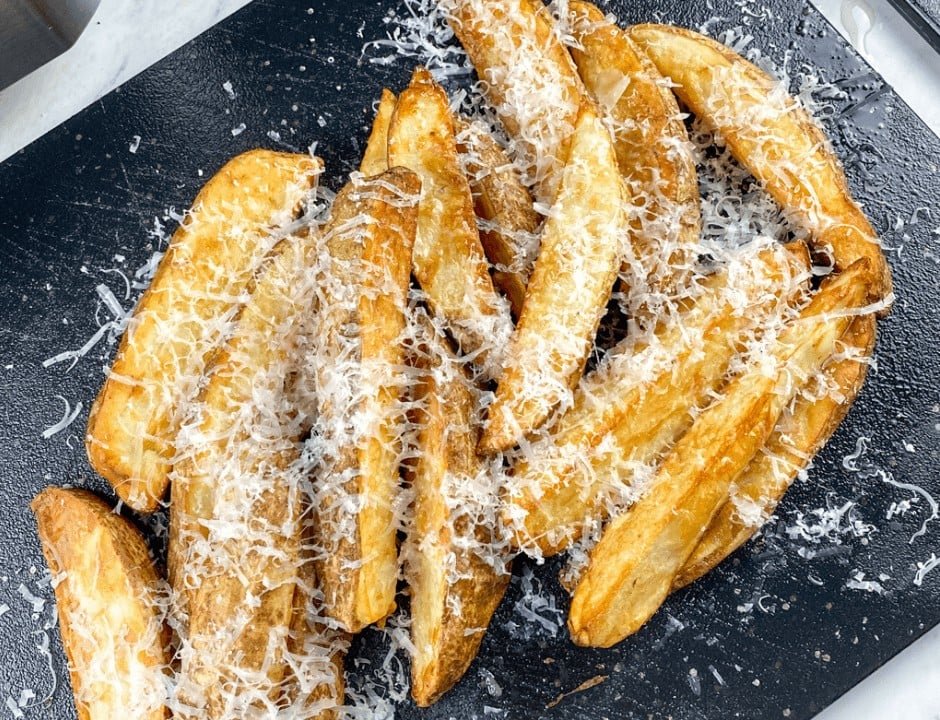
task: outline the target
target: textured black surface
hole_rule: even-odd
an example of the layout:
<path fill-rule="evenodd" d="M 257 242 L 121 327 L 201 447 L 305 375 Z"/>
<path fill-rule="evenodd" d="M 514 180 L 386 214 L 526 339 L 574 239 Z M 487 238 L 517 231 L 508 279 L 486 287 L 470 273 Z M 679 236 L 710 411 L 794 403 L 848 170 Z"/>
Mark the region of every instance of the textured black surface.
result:
<path fill-rule="evenodd" d="M 907 19 L 936 50 L 940 53 L 940 0 L 890 0 L 891 4 Z"/>
<path fill-rule="evenodd" d="M 525 616 L 520 582 L 515 580 L 466 679 L 437 705 L 423 712 L 403 702 L 400 718 L 543 717 L 808 718 L 940 620 L 940 568 L 914 587 L 915 567 L 939 547 L 940 521 L 912 540 L 930 510 L 922 498 L 903 516 L 892 513 L 892 505 L 916 495 L 887 481 L 916 483 L 940 497 L 940 363 L 936 336 L 940 311 L 938 211 L 940 143 L 807 4 L 788 0 L 758 4 L 675 0 L 647 4 L 634 0 L 612 6 L 628 23 L 657 18 L 697 28 L 714 15 L 710 33 L 741 25 L 766 56 L 795 75 L 808 66 L 843 90 L 825 119 L 856 193 L 882 234 L 894 271 L 898 303 L 881 330 L 877 364 L 857 404 L 810 474 L 787 495 L 776 522 L 720 569 L 672 598 L 641 632 L 611 650 L 576 649 L 563 629 L 555 636 Z M 388 66 L 358 61 L 364 40 L 385 37 L 384 16 L 397 3 L 259 0 L 0 165 L 0 379 L 0 601 L 11 609 L 0 617 L 0 705 L 29 686 L 40 700 L 52 687 L 40 646 L 51 614 L 51 590 L 39 580 L 44 568 L 27 502 L 45 485 L 71 482 L 106 490 L 87 465 L 80 438 L 86 415 L 114 346 L 102 343 L 69 371 L 68 363 L 42 368 L 42 359 L 79 346 L 96 331 L 96 285 L 105 283 L 123 299 L 123 281 L 105 268 L 135 269 L 151 254 L 153 217 L 188 206 L 201 183 L 229 157 L 253 146 L 306 148 L 316 140 L 333 187 L 358 158 L 375 99 L 383 85 L 401 89 L 411 70 L 409 59 Z M 791 536 L 797 511 L 841 506 L 855 501 L 850 519 L 873 527 L 864 537 L 835 533 L 817 543 Z M 25 710 L 29 718 L 74 718 L 58 635 L 51 630 L 52 657 L 59 684 L 49 701 Z M 74 426 L 47 441 L 39 435 L 62 416 L 58 395 L 85 406 Z M 371 675 L 385 657 L 384 639 L 372 630 L 364 638 L 359 674 Z M 551 564 L 534 572 L 563 610 L 566 604 Z M 855 590 L 845 584 L 860 573 L 883 586 L 883 593 Z M 600 674 L 608 679 L 546 708 L 559 695 Z M 872 439 L 858 462 L 842 463 L 862 436 Z M 47 601 L 35 617 L 19 586 Z M 230 80 L 235 99 L 222 89 Z"/>

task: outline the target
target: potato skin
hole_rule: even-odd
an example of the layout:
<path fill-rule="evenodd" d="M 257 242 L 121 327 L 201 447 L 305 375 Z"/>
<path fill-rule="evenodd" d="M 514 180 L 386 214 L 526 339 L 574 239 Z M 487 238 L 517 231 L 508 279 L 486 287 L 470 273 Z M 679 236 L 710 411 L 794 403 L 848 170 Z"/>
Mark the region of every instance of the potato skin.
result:
<path fill-rule="evenodd" d="M 79 720 L 112 720 L 118 716 L 130 720 L 161 720 L 167 716 L 162 674 L 168 665 L 167 636 L 157 598 L 160 582 L 148 549 L 139 530 L 94 494 L 84 489 L 49 487 L 36 496 L 30 506 L 36 517 L 43 553 L 53 576 L 65 575 L 54 588 L 60 625 Z M 116 667 L 120 674 L 114 678 L 103 675 L 109 667 Z"/>

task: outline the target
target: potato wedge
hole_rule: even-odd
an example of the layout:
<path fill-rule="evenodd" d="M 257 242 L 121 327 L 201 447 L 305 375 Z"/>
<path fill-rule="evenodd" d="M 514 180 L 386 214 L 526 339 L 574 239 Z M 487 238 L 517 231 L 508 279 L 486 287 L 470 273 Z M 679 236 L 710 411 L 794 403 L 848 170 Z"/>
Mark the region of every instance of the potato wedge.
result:
<path fill-rule="evenodd" d="M 644 50 L 662 74 L 678 84 L 673 90 L 691 111 L 720 131 L 735 158 L 757 178 L 782 207 L 795 216 L 810 233 L 814 245 L 819 251 L 831 253 L 836 268 L 844 270 L 861 257 L 868 258 L 878 279 L 871 287 L 873 302 L 889 299 L 891 292 L 891 274 L 874 230 L 850 193 L 843 169 L 827 138 L 804 109 L 777 81 L 721 44 L 692 31 L 663 25 L 640 25 L 629 28 L 629 36 Z"/>
<path fill-rule="evenodd" d="M 291 657 L 289 673 L 285 681 L 286 709 L 282 711 L 287 718 L 295 716 L 311 720 L 337 720 L 340 716 L 338 708 L 344 704 L 345 691 L 344 660 L 351 636 L 327 624 L 317 589 L 317 581 L 313 564 L 302 552 L 294 600 L 287 651 Z M 308 533 L 304 532 L 302 536 L 309 540 Z"/>
<path fill-rule="evenodd" d="M 612 122 L 615 149 L 620 170 L 627 182 L 632 197 L 643 201 L 637 204 L 638 216 L 631 221 L 634 248 L 643 277 L 652 292 L 672 295 L 677 289 L 684 290 L 696 257 L 701 222 L 697 178 L 690 141 L 675 98 L 655 66 L 620 27 L 613 23 L 593 4 L 576 0 L 569 4 L 574 42 L 570 51 L 586 90 L 600 105 Z"/>
<path fill-rule="evenodd" d="M 30 503 L 37 521 L 42 550 L 53 578 L 59 578 L 55 591 L 60 630 L 68 662 L 72 688 L 79 720 L 111 720 L 120 716 L 132 720 L 163 720 L 166 716 L 165 673 L 171 659 L 158 596 L 163 593 L 151 556 L 139 531 L 103 501 L 87 490 L 49 487 Z"/>
<path fill-rule="evenodd" d="M 383 89 L 381 99 L 378 106 L 369 138 L 359 169 L 364 175 L 369 176 L 377 175 L 388 170 L 387 154 L 388 130 L 397 100 L 395 95 L 387 89 Z"/>
<path fill-rule="evenodd" d="M 544 422 L 554 407 L 565 398 L 579 381 L 621 262 L 625 221 L 626 188 L 617 167 L 610 134 L 590 102 L 583 103 L 556 201 L 543 227 L 540 252 L 527 290 L 523 308 L 489 414 L 479 448 L 486 453 L 509 449 Z"/>
<path fill-rule="evenodd" d="M 317 475 L 316 574 L 324 594 L 325 611 L 351 633 L 388 616 L 394 610 L 398 567 L 395 520 L 392 507 L 399 480 L 399 443 L 403 421 L 399 400 L 404 380 L 400 372 L 404 359 L 402 336 L 412 263 L 411 256 L 419 216 L 418 201 L 421 185 L 417 174 L 397 166 L 377 177 L 352 181 L 337 195 L 321 248 L 328 261 L 322 277 L 315 366 L 320 406 L 314 435 L 321 458 Z"/>
<path fill-rule="evenodd" d="M 836 354 L 824 368 L 822 380 L 811 384 L 821 386 L 805 388 L 795 400 L 791 410 L 782 417 L 766 445 L 755 457 L 735 484 L 731 496 L 720 509 L 675 580 L 673 590 L 683 587 L 707 573 L 748 540 L 772 514 L 792 482 L 826 443 L 847 414 L 863 384 L 868 364 L 865 360 L 871 355 L 874 346 L 876 320 L 871 314 L 855 318 L 841 341 L 847 349 Z"/>
<path fill-rule="evenodd" d="M 493 557 L 493 528 L 482 521 L 486 517 L 495 522 L 498 493 L 491 467 L 475 453 L 480 428 L 476 423 L 479 401 L 478 392 L 446 346 L 446 341 L 428 324 L 422 327 L 423 357 L 417 359 L 422 378 L 416 393 L 420 427 L 416 450 L 417 460 L 412 479 L 414 512 L 403 551 L 406 578 L 411 589 L 412 695 L 419 707 L 430 706 L 461 679 L 475 656 L 487 627 L 507 587 L 510 576 L 508 561 Z"/>
<path fill-rule="evenodd" d="M 530 169 L 525 180 L 532 187 L 536 200 L 547 205 L 554 202 L 584 95 L 584 90 L 570 56 L 557 35 L 551 15 L 539 0 L 442 0 L 440 4 L 445 10 L 454 32 L 466 50 L 480 78 L 486 82 L 488 97 L 515 142 L 513 149 L 520 167 Z"/>
<path fill-rule="evenodd" d="M 853 320 L 852 314 L 865 303 L 876 276 L 868 259 L 862 257 L 850 268 L 825 284 L 796 320 L 788 324 L 766 352 L 760 352 L 747 370 L 729 383 L 719 400 L 700 414 L 693 425 L 663 460 L 640 500 L 609 524 L 591 554 L 589 567 L 578 584 L 572 599 L 568 625 L 573 639 L 579 645 L 608 647 L 638 630 L 663 602 L 675 579 L 720 506 L 727 500 L 731 487 L 770 436 L 784 408 L 803 383 L 820 370 Z"/>
<path fill-rule="evenodd" d="M 693 413 L 722 382 L 733 356 L 740 351 L 740 338 L 751 336 L 763 326 L 779 322 L 787 308 L 804 299 L 810 276 L 810 258 L 804 246 L 769 248 L 708 278 L 689 308 L 661 324 L 651 343 L 638 347 L 629 338 L 610 351 L 597 370 L 584 378 L 575 393 L 573 407 L 562 416 L 544 439 L 537 440 L 516 465 L 508 484 L 506 520 L 515 530 L 517 546 L 527 550 L 536 547 L 544 556 L 559 552 L 581 536 L 585 522 L 606 519 L 609 496 L 616 496 L 630 467 L 648 465 L 692 425 Z"/>
<path fill-rule="evenodd" d="M 184 428 L 176 443 L 180 456 L 173 470 L 168 566 L 177 604 L 176 615 L 182 628 L 176 718 L 218 720 L 251 716 L 282 695 L 289 665 L 286 654 L 300 555 L 299 526 L 304 472 L 295 464 L 300 456 L 300 439 L 311 413 L 286 401 L 286 386 L 299 364 L 298 347 L 305 331 L 303 319 L 315 312 L 318 239 L 313 234 L 283 239 L 271 253 L 254 290 L 238 317 L 237 327 L 212 364 L 192 424 Z M 189 714 L 183 707 L 200 708 Z"/>
<path fill-rule="evenodd" d="M 480 231 L 480 238 L 487 257 L 494 267 L 493 282 L 507 296 L 516 319 L 520 315 L 528 281 L 537 254 L 540 217 L 534 210 L 532 198 L 504 150 L 484 125 L 457 117 L 456 122 L 457 144 L 470 185 L 478 218 L 483 221 Z"/>
<path fill-rule="evenodd" d="M 388 165 L 408 167 L 422 179 L 422 194 L 413 257 L 413 270 L 433 312 L 447 322 L 448 329 L 465 354 L 475 354 L 478 364 L 490 378 L 498 376 L 502 361 L 501 354 L 511 332 L 511 321 L 506 304 L 495 291 L 477 229 L 470 186 L 459 165 L 454 124 L 446 94 L 425 69 L 420 67 L 415 70 L 409 87 L 401 93 L 390 125 L 388 139 Z"/>
<path fill-rule="evenodd" d="M 292 219 L 321 171 L 321 161 L 307 156 L 255 150 L 231 159 L 198 193 L 191 214 L 176 232 L 149 288 L 143 295 L 122 340 L 109 376 L 91 409 L 85 442 L 91 466 L 111 483 L 123 501 L 138 512 L 153 512 L 166 492 L 175 439 L 188 402 L 195 397 L 207 360 L 221 343 L 227 320 L 233 315 L 254 278 L 255 269 L 276 241 L 271 228 Z"/>

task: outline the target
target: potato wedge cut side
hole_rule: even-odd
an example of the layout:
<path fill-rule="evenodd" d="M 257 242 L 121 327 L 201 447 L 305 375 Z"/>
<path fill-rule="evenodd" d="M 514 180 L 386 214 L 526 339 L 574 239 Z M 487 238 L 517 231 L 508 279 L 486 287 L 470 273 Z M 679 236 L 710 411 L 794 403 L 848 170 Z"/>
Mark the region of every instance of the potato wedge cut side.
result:
<path fill-rule="evenodd" d="M 388 160 L 390 166 L 405 166 L 421 177 L 422 193 L 413 257 L 413 270 L 434 314 L 444 319 L 450 332 L 465 354 L 475 354 L 477 363 L 490 378 L 498 376 L 502 361 L 501 354 L 511 332 L 511 321 L 506 303 L 495 291 L 477 228 L 470 186 L 459 165 L 454 124 L 446 94 L 424 68 L 416 68 L 408 89 L 401 93 L 389 127 Z"/>
<path fill-rule="evenodd" d="M 369 176 L 377 175 L 388 170 L 387 154 L 388 130 L 397 100 L 395 95 L 387 89 L 383 89 L 382 94 L 359 169 L 364 175 Z"/>
<path fill-rule="evenodd" d="M 852 312 L 866 302 L 874 276 L 868 258 L 863 258 L 821 288 L 797 319 L 787 325 L 767 351 L 729 384 L 719 400 L 703 412 L 664 459 L 641 499 L 606 528 L 573 595 L 568 624 L 573 640 L 580 645 L 608 647 L 637 631 L 662 604 L 678 574 L 736 481 L 771 434 L 782 412 L 802 384 L 821 369 L 852 321 Z"/>
<path fill-rule="evenodd" d="M 419 707 L 431 705 L 460 680 L 475 657 L 491 617 L 504 594 L 510 578 L 508 561 L 493 557 L 493 529 L 481 523 L 481 517 L 495 519 L 498 496 L 496 482 L 486 461 L 476 455 L 478 392 L 433 328 L 424 327 L 426 356 L 418 359 L 422 380 L 416 394 L 421 408 L 417 449 L 418 458 L 413 475 L 414 514 L 403 551 L 406 578 L 411 590 L 412 694 Z"/>
<path fill-rule="evenodd" d="M 536 200 L 547 205 L 553 203 L 568 153 L 570 138 L 575 128 L 584 91 L 570 56 L 557 36 L 551 15 L 539 0 L 442 0 L 441 4 L 456 35 L 467 52 L 480 78 L 486 82 L 488 97 L 509 133 L 516 140 L 513 149 L 520 168 L 529 168 L 525 181 L 532 187 Z"/>
<path fill-rule="evenodd" d="M 470 185 L 474 200 L 476 214 L 483 222 L 480 231 L 480 238 L 487 257 L 494 267 L 493 280 L 509 300 L 514 316 L 519 318 L 529 277 L 537 254 L 538 231 L 541 220 L 534 209 L 531 197 L 505 151 L 482 124 L 456 118 L 457 144 Z"/>
<path fill-rule="evenodd" d="M 509 524 L 515 528 L 517 545 L 524 549 L 536 546 L 545 556 L 559 552 L 581 536 L 585 522 L 606 518 L 607 499 L 625 485 L 628 467 L 649 464 L 693 424 L 693 413 L 722 382 L 731 359 L 741 349 L 738 340 L 780 320 L 789 307 L 798 303 L 808 290 L 810 259 L 804 247 L 772 247 L 707 279 L 692 305 L 666 322 L 648 345 L 634 348 L 628 340 L 612 350 L 596 371 L 585 377 L 577 389 L 572 408 L 561 417 L 545 438 L 537 441 L 514 469 L 509 484 L 506 514 Z"/>
<path fill-rule="evenodd" d="M 824 370 L 820 388 L 805 388 L 795 401 L 791 410 L 779 422 L 767 444 L 752 461 L 738 480 L 728 501 L 722 506 L 675 580 L 674 590 L 687 585 L 710 571 L 753 536 L 772 514 L 786 491 L 797 476 L 828 441 L 850 409 L 863 384 L 876 336 L 874 315 L 857 316 L 842 339 L 849 357 L 841 360 L 831 359 Z"/>
<path fill-rule="evenodd" d="M 675 98 L 655 66 L 620 27 L 608 21 L 604 13 L 592 4 L 578 0 L 569 4 L 574 41 L 570 51 L 586 89 L 612 121 L 614 144 L 619 166 L 634 198 L 643 199 L 641 215 L 630 223 L 634 233 L 633 244 L 643 277 L 651 291 L 668 295 L 685 286 L 690 274 L 699 240 L 700 218 L 698 185 L 691 144 Z"/>
<path fill-rule="evenodd" d="M 53 577 L 63 576 L 55 587 L 56 606 L 78 715 L 81 720 L 109 720 L 122 716 L 134 720 L 163 720 L 166 716 L 165 673 L 169 665 L 168 639 L 158 598 L 163 592 L 154 565 L 140 532 L 102 500 L 87 490 L 49 487 L 34 498 L 30 506 L 36 517 L 42 550 Z"/>
<path fill-rule="evenodd" d="M 610 133 L 587 101 L 582 107 L 572 140 L 570 157 L 562 175 L 558 197 L 543 228 L 539 254 L 493 402 L 490 408 L 480 447 L 485 452 L 505 451 L 541 425 L 559 402 L 563 400 L 578 383 L 613 286 L 622 257 L 625 216 L 626 189 L 616 164 Z"/>
<path fill-rule="evenodd" d="M 871 288 L 873 302 L 889 299 L 891 291 L 891 275 L 875 231 L 850 193 L 843 169 L 828 140 L 803 107 L 767 74 L 726 47 L 693 31 L 662 25 L 638 25 L 628 31 L 662 73 L 677 84 L 673 90 L 692 112 L 715 127 L 722 135 L 735 158 L 759 180 L 782 207 L 795 215 L 810 233 L 817 250 L 831 253 L 837 269 L 844 270 L 861 257 L 868 258 L 877 277 Z"/>
<path fill-rule="evenodd" d="M 254 150 L 230 160 L 198 193 L 191 213 L 176 232 L 150 286 L 141 299 L 123 337 L 109 375 L 91 410 L 85 442 L 91 466 L 111 483 L 123 501 L 139 512 L 154 512 L 166 491 L 175 439 L 188 402 L 194 398 L 207 361 L 220 344 L 227 324 L 253 281 L 255 270 L 276 241 L 271 229 L 292 219 L 314 183 L 323 163 L 309 156 Z"/>
<path fill-rule="evenodd" d="M 399 403 L 404 378 L 400 375 L 404 360 L 402 336 L 412 262 L 411 255 L 419 216 L 418 203 L 421 184 L 417 174 L 398 166 L 377 177 L 353 180 L 338 194 L 324 235 L 323 252 L 328 259 L 321 278 L 322 295 L 317 334 L 315 369 L 320 404 L 314 437 L 321 459 L 317 472 L 316 573 L 325 597 L 325 611 L 351 633 L 388 616 L 395 608 L 395 590 L 398 577 L 397 530 L 392 506 L 398 486 L 399 444 L 404 419 Z"/>
<path fill-rule="evenodd" d="M 272 252 L 252 294 L 239 315 L 236 330 L 215 359 L 198 402 L 195 423 L 183 430 L 177 444 L 181 459 L 174 465 L 168 561 L 180 625 L 185 628 L 177 678 L 177 719 L 223 720 L 251 714 L 280 697 L 288 667 L 286 651 L 300 557 L 299 524 L 304 473 L 296 466 L 305 425 L 309 427 L 309 412 L 292 406 L 285 396 L 286 384 L 298 365 L 297 348 L 316 305 L 317 236 L 311 234 L 283 239 Z M 193 715 L 185 707 L 202 708 Z"/>

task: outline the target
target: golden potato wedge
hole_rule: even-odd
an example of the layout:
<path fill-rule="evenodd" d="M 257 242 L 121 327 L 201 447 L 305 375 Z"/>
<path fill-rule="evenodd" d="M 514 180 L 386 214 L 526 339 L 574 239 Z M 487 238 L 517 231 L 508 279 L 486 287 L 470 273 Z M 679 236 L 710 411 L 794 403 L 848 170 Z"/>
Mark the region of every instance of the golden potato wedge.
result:
<path fill-rule="evenodd" d="M 871 288 L 873 301 L 887 300 L 891 292 L 890 272 L 873 228 L 851 195 L 841 165 L 828 140 L 803 107 L 774 79 L 723 45 L 692 31 L 664 25 L 637 25 L 628 30 L 630 37 L 644 50 L 662 74 L 678 84 L 672 88 L 690 110 L 720 131 L 735 158 L 763 184 L 776 201 L 804 225 L 818 250 L 831 253 L 836 268 L 844 270 L 860 257 L 868 257 L 878 278 Z"/>
<path fill-rule="evenodd" d="M 42 549 L 53 578 L 58 578 L 55 593 L 60 630 L 66 655 L 79 720 L 111 720 L 120 716 L 132 720 L 162 720 L 167 716 L 165 678 L 170 656 L 159 597 L 163 592 L 151 556 L 139 531 L 94 494 L 85 490 L 49 487 L 35 497 L 30 506 L 36 517 Z"/>
<path fill-rule="evenodd" d="M 618 170 L 609 132 L 589 102 L 583 103 L 555 204 L 543 227 L 540 252 L 526 294 L 524 304 L 488 416 L 480 447 L 485 453 L 506 450 L 544 423 L 553 408 L 570 393 L 580 378 L 622 259 L 626 188 Z"/>
<path fill-rule="evenodd" d="M 395 95 L 387 89 L 383 89 L 382 94 L 364 154 L 359 169 L 364 175 L 369 176 L 377 175 L 388 170 L 387 153 L 388 131 L 392 115 L 397 101 Z"/>
<path fill-rule="evenodd" d="M 415 70 L 409 87 L 401 93 L 391 121 L 388 138 L 388 161 L 390 166 L 401 165 L 417 173 L 422 183 L 422 198 L 419 208 L 418 228 L 413 253 L 413 270 L 433 312 L 447 322 L 448 329 L 465 354 L 475 354 L 477 362 L 488 376 L 497 377 L 501 364 L 501 353 L 511 332 L 511 321 L 507 305 L 495 291 L 477 229 L 470 186 L 459 165 L 454 124 L 446 94 L 425 69 L 420 67 Z"/>
<path fill-rule="evenodd" d="M 810 277 L 810 260 L 804 245 L 776 246 L 755 254 L 705 280 L 701 292 L 684 311 L 661 323 L 652 341 L 638 348 L 629 337 L 609 353 L 597 370 L 584 378 L 575 393 L 573 405 L 549 431 L 547 437 L 537 440 L 514 468 L 508 484 L 506 518 L 516 535 L 516 544 L 523 549 L 538 548 L 544 556 L 559 552 L 580 537 L 586 522 L 606 519 L 609 496 L 616 496 L 630 467 L 647 465 L 672 444 L 693 424 L 693 409 L 701 405 L 722 382 L 733 356 L 740 350 L 739 339 L 780 320 L 789 307 L 804 299 Z"/>
<path fill-rule="evenodd" d="M 586 90 L 600 105 L 612 122 L 615 149 L 620 169 L 636 201 L 638 216 L 632 220 L 633 244 L 642 274 L 651 291 L 669 295 L 686 287 L 696 255 L 701 222 L 697 178 L 691 144 L 675 98 L 655 66 L 620 27 L 613 23 L 593 4 L 576 0 L 569 4 L 574 43 L 570 51 Z"/>
<path fill-rule="evenodd" d="M 489 465 L 475 453 L 479 430 L 476 423 L 479 401 L 477 389 L 432 327 L 421 326 L 425 356 L 417 360 L 423 376 L 415 397 L 420 408 L 416 466 L 412 478 L 414 512 L 403 551 L 405 575 L 411 590 L 412 696 L 421 708 L 434 703 L 463 676 L 478 650 L 487 626 L 507 587 L 510 576 L 508 560 L 493 559 L 493 529 L 482 520 L 496 517 L 498 490 Z"/>
<path fill-rule="evenodd" d="M 251 296 L 239 314 L 236 330 L 216 356 L 198 401 L 194 422 L 183 429 L 176 443 L 179 454 L 173 473 L 168 566 L 177 604 L 176 614 L 183 631 L 177 682 L 177 707 L 199 708 L 191 713 L 177 708 L 176 718 L 219 720 L 254 714 L 282 695 L 289 665 L 286 653 L 300 556 L 299 524 L 304 473 L 296 466 L 307 413 L 286 400 L 285 387 L 298 366 L 298 346 L 304 332 L 304 320 L 314 312 L 317 298 L 315 273 L 319 247 L 316 234 L 284 238 L 273 250 Z"/>
<path fill-rule="evenodd" d="M 481 79 L 485 81 L 488 97 L 515 142 L 513 148 L 520 167 L 529 169 L 525 181 L 532 186 L 536 200 L 546 205 L 553 204 L 567 156 L 570 138 L 575 129 L 585 92 L 570 56 L 557 35 L 551 15 L 539 0 L 442 0 L 440 4 L 445 10 L 454 32 L 466 50 Z"/>
<path fill-rule="evenodd" d="M 155 511 L 166 490 L 176 435 L 188 402 L 195 397 L 208 358 L 221 343 L 225 327 L 252 282 L 257 265 L 277 240 L 271 229 L 292 219 L 315 181 L 323 164 L 310 156 L 255 150 L 231 159 L 197 194 L 192 212 L 176 232 L 150 286 L 141 299 L 120 344 L 112 369 L 90 412 L 85 444 L 92 467 L 110 482 L 123 501 L 138 512 Z"/>
<path fill-rule="evenodd" d="M 521 311 L 529 276 L 537 254 L 540 217 L 534 210 L 532 198 L 505 151 L 483 124 L 456 117 L 457 144 L 470 185 L 474 200 L 476 214 L 483 222 L 480 231 L 480 238 L 488 259 L 494 267 L 493 280 L 509 300 L 514 316 L 518 318 Z"/>
<path fill-rule="evenodd" d="M 324 235 L 323 252 L 330 260 L 321 280 L 322 299 L 317 330 L 316 376 L 320 406 L 315 431 L 321 457 L 317 478 L 316 574 L 325 597 L 324 610 L 351 633 L 388 616 L 394 609 L 398 575 L 397 532 L 392 506 L 399 482 L 399 441 L 404 420 L 399 404 L 403 381 L 400 371 L 404 361 L 402 338 L 412 261 L 411 254 L 419 220 L 418 199 L 422 183 L 414 172 L 397 166 L 375 178 L 354 180 L 338 194 Z"/>
<path fill-rule="evenodd" d="M 862 386 L 874 344 L 876 320 L 871 314 L 855 318 L 841 341 L 847 348 L 830 359 L 823 372 L 821 381 L 810 383 L 819 387 L 806 387 L 796 398 L 791 410 L 782 417 L 766 445 L 754 458 L 737 481 L 730 497 L 722 506 L 675 580 L 673 590 L 683 587 L 707 573 L 748 540 L 772 514 L 791 483 L 826 443 L 846 415 Z"/>
<path fill-rule="evenodd" d="M 695 422 L 664 459 L 638 502 L 609 524 L 591 555 L 590 562 L 573 595 L 568 622 L 573 640 L 580 645 L 608 647 L 636 631 L 658 609 L 672 587 L 675 577 L 690 555 L 720 506 L 726 501 L 733 484 L 771 434 L 784 408 L 805 381 L 820 370 L 853 320 L 852 314 L 868 300 L 870 283 L 878 280 L 867 257 L 859 259 L 854 265 L 825 284 L 795 320 L 787 325 L 767 351 L 759 351 L 745 372 L 730 382 L 717 402 L 700 413 Z"/>

